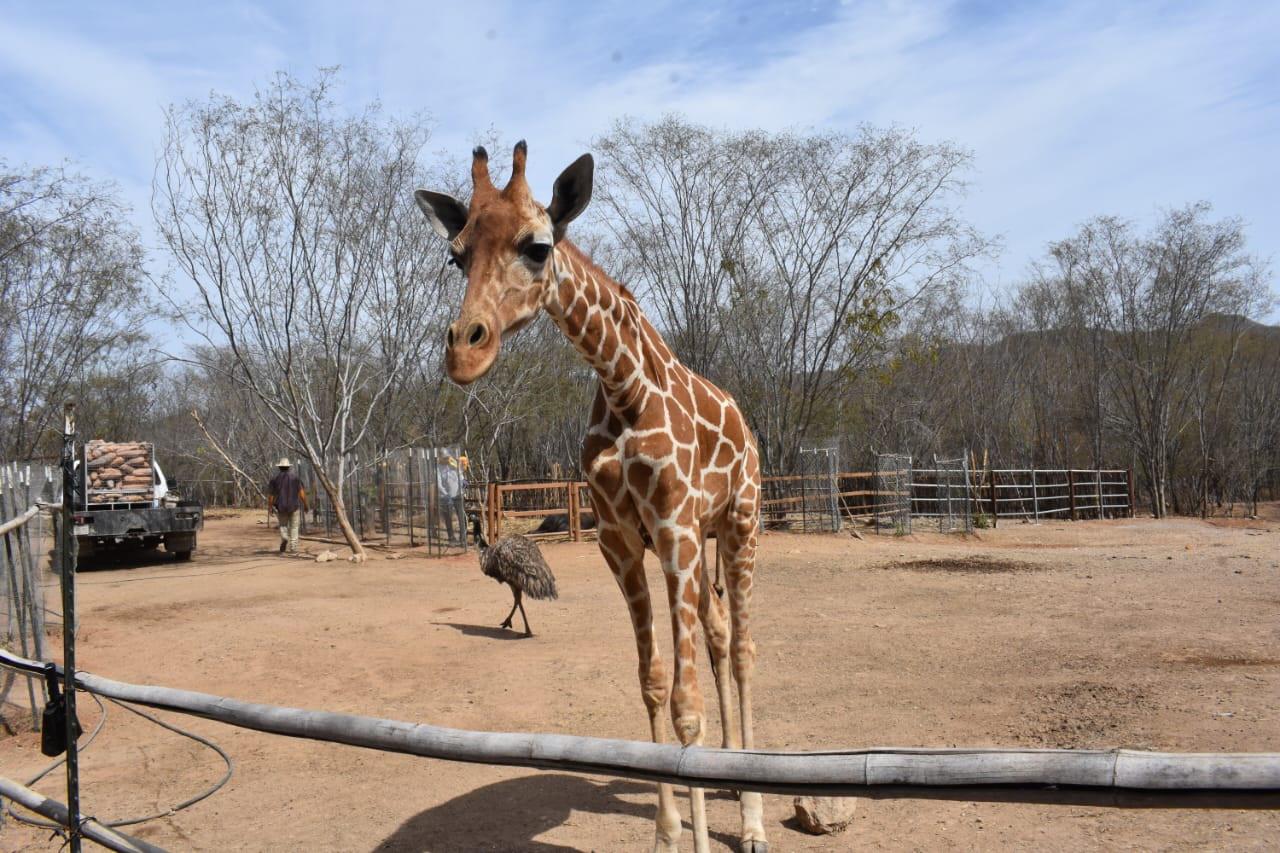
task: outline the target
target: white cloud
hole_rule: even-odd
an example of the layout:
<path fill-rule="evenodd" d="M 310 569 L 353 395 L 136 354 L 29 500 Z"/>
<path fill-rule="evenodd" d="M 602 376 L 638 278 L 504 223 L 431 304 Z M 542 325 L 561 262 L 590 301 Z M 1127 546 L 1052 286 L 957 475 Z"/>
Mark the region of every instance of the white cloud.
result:
<path fill-rule="evenodd" d="M 22 101 L 0 106 L 5 153 L 65 152 L 91 169 L 141 188 L 149 182 L 162 104 L 219 90 L 242 95 L 281 67 L 304 76 L 318 65 L 344 65 L 344 98 L 354 105 L 379 96 L 392 112 L 428 111 L 438 129 L 430 150 L 445 148 L 459 157 L 489 128 L 530 141 L 530 181 L 544 195 L 559 171 L 622 114 L 652 119 L 672 110 L 711 125 L 773 128 L 851 128 L 864 121 L 913 127 L 927 140 L 950 139 L 975 151 L 976 165 L 967 211 L 984 232 L 1004 235 L 1008 249 L 989 277 L 1013 281 L 1048 240 L 1066 235 L 1079 221 L 1098 212 L 1149 218 L 1156 209 L 1207 197 L 1222 215 L 1244 215 L 1256 251 L 1277 254 L 1280 129 L 1280 75 L 1274 47 L 1280 37 L 1280 9 L 1271 4 L 1089 3 L 978 7 L 967 4 L 886 2 L 759 12 L 748 22 L 737 8 L 624 5 L 548 8 L 513 3 L 419 4 L 236 6 L 192 12 L 163 7 L 128 15 L 105 12 L 38 25 L 31 21 L 0 23 L 0 78 L 21 80 Z"/>

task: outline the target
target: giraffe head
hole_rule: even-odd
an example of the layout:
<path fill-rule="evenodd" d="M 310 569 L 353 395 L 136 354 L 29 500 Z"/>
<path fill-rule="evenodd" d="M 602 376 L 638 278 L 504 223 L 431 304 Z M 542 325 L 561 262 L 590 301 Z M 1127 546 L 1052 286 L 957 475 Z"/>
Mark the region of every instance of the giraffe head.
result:
<path fill-rule="evenodd" d="M 527 147 L 523 140 L 515 145 L 511 176 L 505 188 L 498 190 L 489 177 L 487 153 L 483 147 L 474 148 L 472 170 L 473 194 L 468 207 L 449 195 L 419 189 L 414 196 L 436 232 L 448 242 L 453 261 L 467 276 L 467 286 L 459 317 L 448 327 L 445 368 L 451 380 L 466 385 L 484 376 L 496 360 L 503 339 L 524 327 L 535 316 L 552 281 L 553 244 L 563 237 L 566 226 L 586 208 L 592 194 L 593 160 L 589 153 L 580 157 L 556 179 L 551 204 L 545 208 L 533 198 L 525 178 Z"/>

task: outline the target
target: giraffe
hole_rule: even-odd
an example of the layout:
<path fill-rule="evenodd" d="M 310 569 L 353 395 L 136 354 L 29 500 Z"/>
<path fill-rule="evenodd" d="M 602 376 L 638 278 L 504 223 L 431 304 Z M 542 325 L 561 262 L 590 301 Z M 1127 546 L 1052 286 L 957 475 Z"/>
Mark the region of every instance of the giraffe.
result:
<path fill-rule="evenodd" d="M 485 148 L 474 148 L 471 171 L 473 192 L 468 206 L 446 194 L 419 190 L 414 198 L 468 280 L 459 318 L 447 328 L 444 368 L 451 379 L 464 386 L 484 376 L 497 359 L 503 341 L 545 311 L 599 376 L 582 453 L 582 462 L 597 519 L 598 545 L 626 601 L 637 647 L 640 688 L 654 742 L 667 742 L 667 705 L 678 742 L 685 746 L 703 743 L 706 717 L 695 664 L 696 622 L 702 625 L 715 680 L 724 748 L 754 747 L 751 683 L 756 650 L 750 634 L 750 607 L 759 521 L 760 480 L 757 445 L 733 397 L 684 366 L 645 316 L 631 292 L 599 269 L 564 233 L 591 200 L 594 164 L 590 153 L 577 158 L 555 181 L 550 206 L 535 202 L 525 178 L 527 147 L 523 140 L 515 146 L 510 179 L 501 191 L 491 181 Z M 661 564 L 669 605 L 674 647 L 674 674 L 669 677 L 658 649 L 652 604 L 643 566 L 646 535 Z M 659 784 L 654 851 L 675 851 L 683 828 L 671 785 Z M 760 793 L 740 793 L 741 849 L 750 853 L 767 852 Z M 729 605 L 706 590 L 705 537 L 714 529 Z M 709 849 L 704 792 L 690 789 L 695 850 Z M 729 672 L 737 686 L 740 729 L 736 728 Z"/>

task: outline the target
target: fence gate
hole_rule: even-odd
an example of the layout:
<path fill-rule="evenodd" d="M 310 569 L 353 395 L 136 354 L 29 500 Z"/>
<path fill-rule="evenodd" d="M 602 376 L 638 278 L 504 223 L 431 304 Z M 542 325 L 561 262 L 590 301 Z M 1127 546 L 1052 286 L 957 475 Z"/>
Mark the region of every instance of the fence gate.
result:
<path fill-rule="evenodd" d="M 841 528 L 841 514 L 839 508 L 839 453 L 835 445 L 801 448 L 800 453 L 801 478 L 800 483 L 801 512 L 803 529 L 809 531 L 838 532 Z"/>
<path fill-rule="evenodd" d="M 899 454 L 876 454 L 875 496 L 876 500 L 875 524 L 877 532 L 905 535 L 911 533 L 912 487 L 912 456 Z"/>
<path fill-rule="evenodd" d="M 937 531 L 947 533 L 956 532 L 971 533 L 973 528 L 972 488 L 967 456 L 950 459 L 939 459 L 935 454 L 932 469 L 916 469 L 913 476 L 912 514 L 917 517 L 927 519 L 930 524 L 936 524 Z"/>

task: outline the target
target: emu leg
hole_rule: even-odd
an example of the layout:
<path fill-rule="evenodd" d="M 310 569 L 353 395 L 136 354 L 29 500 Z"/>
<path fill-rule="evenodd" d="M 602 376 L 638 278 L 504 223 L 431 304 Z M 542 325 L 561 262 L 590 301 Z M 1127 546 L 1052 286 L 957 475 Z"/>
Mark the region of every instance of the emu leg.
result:
<path fill-rule="evenodd" d="M 513 618 L 520 601 L 520 591 L 513 586 L 511 586 L 513 594 L 513 605 L 510 611 L 499 627 L 506 629 L 511 629 Z"/>
<path fill-rule="evenodd" d="M 516 601 L 518 606 L 525 626 L 525 636 L 532 636 L 532 634 L 522 602 L 522 594 L 517 590 Z"/>

